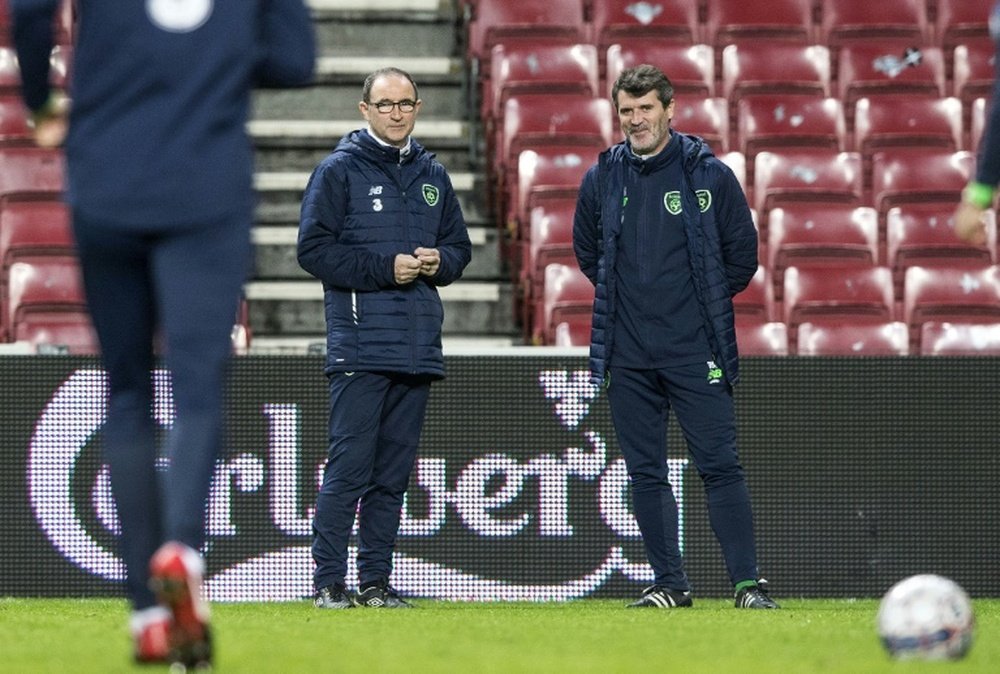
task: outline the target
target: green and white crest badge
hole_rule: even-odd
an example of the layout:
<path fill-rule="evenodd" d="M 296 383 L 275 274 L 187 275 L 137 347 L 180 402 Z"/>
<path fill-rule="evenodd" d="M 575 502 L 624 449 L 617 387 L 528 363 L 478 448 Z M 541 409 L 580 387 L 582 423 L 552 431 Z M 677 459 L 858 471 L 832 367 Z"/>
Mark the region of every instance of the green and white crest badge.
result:
<path fill-rule="evenodd" d="M 702 213 L 706 212 L 711 207 L 712 197 L 710 190 L 697 190 L 696 194 L 699 204 L 699 208 Z"/>
<path fill-rule="evenodd" d="M 677 215 L 681 213 L 682 209 L 681 195 L 679 191 L 671 191 L 665 193 L 663 199 L 666 210 L 673 215 Z"/>
<path fill-rule="evenodd" d="M 428 184 L 422 184 L 422 195 L 428 205 L 432 207 L 438 203 L 439 197 L 439 191 L 436 186 Z"/>

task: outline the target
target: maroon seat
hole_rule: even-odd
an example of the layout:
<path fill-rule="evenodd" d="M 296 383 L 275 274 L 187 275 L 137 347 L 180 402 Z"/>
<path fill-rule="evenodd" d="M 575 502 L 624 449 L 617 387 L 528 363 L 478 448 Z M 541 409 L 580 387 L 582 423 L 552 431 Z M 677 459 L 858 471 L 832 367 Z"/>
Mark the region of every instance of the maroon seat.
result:
<path fill-rule="evenodd" d="M 1000 322 L 971 323 L 928 321 L 922 324 L 919 350 L 921 355 L 938 356 L 1000 356 Z"/>
<path fill-rule="evenodd" d="M 509 194 L 507 214 L 509 231 L 518 232 L 528 225 L 531 208 L 553 199 L 575 198 L 586 171 L 596 162 L 598 152 L 594 150 L 583 151 L 578 147 L 567 147 L 550 146 L 521 152 L 518 159 L 517 181 L 515 185 L 508 184 Z"/>
<path fill-rule="evenodd" d="M 853 152 L 831 152 L 827 150 L 806 148 L 792 148 L 785 150 L 760 152 L 755 160 L 753 200 L 761 222 L 767 219 L 769 209 L 786 204 L 799 202 L 848 204 L 854 206 L 861 205 L 863 200 L 862 170 L 860 154 Z"/>
<path fill-rule="evenodd" d="M 581 320 L 592 315 L 595 288 L 577 267 L 568 265 L 552 264 L 545 269 L 545 285 L 541 312 L 540 329 L 535 330 L 536 339 L 544 344 L 554 344 L 556 326 L 566 321 L 577 319 Z"/>
<path fill-rule="evenodd" d="M 544 298 L 545 268 L 554 263 L 572 266 L 577 265 L 573 248 L 572 233 L 575 208 L 575 200 L 550 200 L 545 206 L 538 206 L 531 210 L 529 226 L 526 233 L 526 241 L 522 241 L 522 257 L 519 280 L 523 302 L 523 312 L 520 318 L 529 334 L 533 327 L 532 323 L 536 314 L 535 307 Z"/>
<path fill-rule="evenodd" d="M 37 193 L 42 192 L 51 194 L 60 192 L 63 186 L 64 164 L 62 152 L 35 147 L 0 147 L 0 199 L 10 195 L 21 193 Z"/>
<path fill-rule="evenodd" d="M 918 346 L 922 324 L 929 321 L 979 323 L 1000 322 L 1000 268 L 991 265 L 978 268 L 957 267 L 953 268 L 942 267 L 938 268 L 914 266 L 907 269 L 904 279 L 903 318 L 910 328 L 911 345 Z"/>
<path fill-rule="evenodd" d="M 872 159 L 872 203 L 879 212 L 880 222 L 884 223 L 888 210 L 895 206 L 918 203 L 958 204 L 962 190 L 972 177 L 974 168 L 974 154 L 965 150 L 954 152 L 943 149 L 896 148 L 890 151 L 877 152 Z"/>
<path fill-rule="evenodd" d="M 31 343 L 40 353 L 49 350 L 78 355 L 100 354 L 100 347 L 89 315 L 86 311 L 78 310 L 34 311 L 13 325 L 11 341 Z"/>
<path fill-rule="evenodd" d="M 835 323 L 821 323 L 803 322 L 798 327 L 796 354 L 806 356 L 876 356 L 909 355 L 909 338 L 906 324 L 900 321 L 893 321 L 881 323 L 856 322 L 839 318 Z"/>
<path fill-rule="evenodd" d="M 702 44 L 691 45 L 672 43 L 650 38 L 631 38 L 626 42 L 610 45 L 606 51 L 605 85 L 603 90 L 609 95 L 614 82 L 623 70 L 643 64 L 655 64 L 667 74 L 677 95 L 682 99 L 692 96 L 709 97 L 715 95 L 715 57 L 712 47 Z"/>
<path fill-rule="evenodd" d="M 735 325 L 738 349 L 740 356 L 786 356 L 789 352 L 787 326 L 780 322 L 757 322 L 750 320 L 738 318 Z"/>
<path fill-rule="evenodd" d="M 958 45 L 976 39 L 989 37 L 989 19 L 994 4 L 993 0 L 934 0 L 935 8 L 935 38 L 946 52 Z"/>
<path fill-rule="evenodd" d="M 712 148 L 713 152 L 721 155 L 729 152 L 729 123 L 726 100 L 721 98 L 709 98 L 683 97 L 676 101 L 672 127 L 678 131 L 701 137 Z"/>
<path fill-rule="evenodd" d="M 564 347 L 588 347 L 591 342 L 591 315 L 577 314 L 567 315 L 564 320 L 555 326 L 552 345 Z"/>
<path fill-rule="evenodd" d="M 846 150 L 846 130 L 844 113 L 840 101 L 834 98 L 805 94 L 755 94 L 742 97 L 737 106 L 736 149 L 743 153 L 751 167 L 758 151 L 799 147 L 824 148 L 833 152 Z"/>
<path fill-rule="evenodd" d="M 549 0 L 545 2 L 512 2 L 508 0 L 477 0 L 472 8 L 472 16 L 468 23 L 467 44 L 467 54 L 475 60 L 488 61 L 493 47 L 498 44 L 512 45 L 519 42 L 527 42 L 533 44 L 567 44 L 585 42 L 589 39 L 589 30 L 584 18 L 584 4 L 582 0 Z"/>
<path fill-rule="evenodd" d="M 915 47 L 908 41 L 878 41 L 843 45 L 837 58 L 837 95 L 843 103 L 849 126 L 853 123 L 853 113 L 857 100 L 866 97 L 888 96 L 894 99 L 901 95 L 919 95 L 927 97 L 942 97 L 946 95 L 945 82 L 945 66 L 941 49 L 937 47 Z"/>
<path fill-rule="evenodd" d="M 4 146 L 33 144 L 33 133 L 28 121 L 28 113 L 20 97 L 15 95 L 0 95 L 0 145 Z"/>
<path fill-rule="evenodd" d="M 768 0 L 766 6 L 743 0 L 705 0 L 705 41 L 717 47 L 740 41 L 774 42 L 778 40 L 809 44 L 815 42 L 815 27 L 813 21 L 813 0 Z"/>
<path fill-rule="evenodd" d="M 7 294 L 4 305 L 8 335 L 14 334 L 18 326 L 32 321 L 36 314 L 50 315 L 54 313 L 86 314 L 86 307 L 79 267 L 75 256 L 49 256 L 26 257 L 19 259 L 11 265 L 8 271 Z"/>
<path fill-rule="evenodd" d="M 769 323 L 776 318 L 774 309 L 773 286 L 767 268 L 761 264 L 751 281 L 745 289 L 733 296 L 734 315 L 737 322 Z"/>
<path fill-rule="evenodd" d="M 856 0 L 820 0 L 819 43 L 834 47 L 853 42 L 864 41 L 906 40 L 915 47 L 929 44 L 933 36 L 927 14 L 926 0 L 878 0 L 874 2 L 860 2 Z"/>
<path fill-rule="evenodd" d="M 628 44 L 639 38 L 651 38 L 661 43 L 674 42 L 685 44 L 695 44 L 701 40 L 701 28 L 699 12 L 700 0 L 658 0 L 654 3 L 640 3 L 633 0 L 591 0 L 591 21 L 593 37 L 600 51 L 605 51 L 613 44 Z"/>
<path fill-rule="evenodd" d="M 951 72 L 952 92 L 968 108 L 973 101 L 979 98 L 989 99 L 992 94 L 994 78 L 994 66 L 996 47 L 992 39 L 988 37 L 972 38 L 956 46 L 951 53 L 953 59 Z"/>

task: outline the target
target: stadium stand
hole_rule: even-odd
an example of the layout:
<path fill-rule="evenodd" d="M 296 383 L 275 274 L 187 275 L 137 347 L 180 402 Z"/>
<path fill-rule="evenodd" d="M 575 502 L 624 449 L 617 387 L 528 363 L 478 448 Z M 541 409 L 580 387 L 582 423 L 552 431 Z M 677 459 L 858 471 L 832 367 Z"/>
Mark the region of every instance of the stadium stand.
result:
<path fill-rule="evenodd" d="M 904 356 L 909 354 L 909 338 L 906 324 L 900 321 L 892 321 L 883 323 L 853 322 L 838 322 L 831 324 L 812 323 L 807 321 L 798 325 L 797 355 L 810 356 Z"/>
<path fill-rule="evenodd" d="M 529 226 L 526 232 L 526 239 L 521 242 L 522 258 L 520 266 L 521 312 L 520 320 L 528 336 L 534 327 L 533 323 L 537 305 L 544 298 L 545 268 L 554 263 L 576 266 L 572 243 L 572 234 L 575 199 L 571 199 L 551 200 L 543 206 L 538 206 L 531 209 Z"/>
<path fill-rule="evenodd" d="M 556 327 L 561 323 L 573 320 L 590 322 L 595 290 L 591 283 L 575 265 L 549 264 L 545 270 L 545 285 L 543 299 L 540 307 L 541 315 L 534 331 L 535 343 L 550 345 L 554 344 Z"/>

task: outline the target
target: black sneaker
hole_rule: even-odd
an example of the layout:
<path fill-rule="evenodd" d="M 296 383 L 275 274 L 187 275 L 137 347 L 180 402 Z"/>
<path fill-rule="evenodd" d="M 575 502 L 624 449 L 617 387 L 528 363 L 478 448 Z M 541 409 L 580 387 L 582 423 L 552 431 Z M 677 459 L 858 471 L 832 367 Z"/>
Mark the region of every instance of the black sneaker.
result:
<path fill-rule="evenodd" d="M 314 600 L 314 604 L 317 608 L 326 609 L 349 609 L 355 607 L 350 593 L 346 589 L 344 585 L 338 584 L 333 584 L 319 589 Z"/>
<path fill-rule="evenodd" d="M 645 588 L 640 599 L 627 605 L 628 608 L 676 608 L 691 607 L 693 603 L 690 591 L 673 590 L 656 585 Z"/>
<path fill-rule="evenodd" d="M 385 581 L 381 581 L 362 589 L 360 588 L 354 599 L 356 605 L 361 607 L 380 608 L 413 608 L 413 605 L 401 598 L 395 589 Z"/>
<path fill-rule="evenodd" d="M 767 581 L 763 579 L 758 579 L 757 585 L 746 587 L 736 592 L 735 597 L 735 608 L 758 609 L 776 609 L 780 608 L 778 604 L 768 596 L 766 588 L 767 586 Z"/>

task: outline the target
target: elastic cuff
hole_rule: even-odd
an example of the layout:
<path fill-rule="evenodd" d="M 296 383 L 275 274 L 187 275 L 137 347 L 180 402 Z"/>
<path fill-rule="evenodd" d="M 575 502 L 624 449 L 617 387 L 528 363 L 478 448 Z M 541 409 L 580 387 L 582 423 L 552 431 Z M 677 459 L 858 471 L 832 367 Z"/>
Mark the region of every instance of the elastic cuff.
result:
<path fill-rule="evenodd" d="M 989 208 L 993 204 L 994 188 L 988 185 L 977 182 L 972 182 L 967 185 L 963 191 L 963 200 L 981 209 Z"/>

